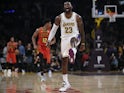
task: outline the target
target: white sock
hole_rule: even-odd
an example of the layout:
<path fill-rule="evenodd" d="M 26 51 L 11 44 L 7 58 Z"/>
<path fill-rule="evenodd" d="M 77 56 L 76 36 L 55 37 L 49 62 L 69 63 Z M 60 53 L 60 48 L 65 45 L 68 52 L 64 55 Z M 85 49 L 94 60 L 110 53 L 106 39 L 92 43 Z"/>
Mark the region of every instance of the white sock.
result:
<path fill-rule="evenodd" d="M 68 80 L 68 74 L 63 74 L 62 77 L 63 77 L 63 81 L 68 85 L 70 85 L 69 81 Z"/>
<path fill-rule="evenodd" d="M 7 69 L 6 69 L 4 70 L 3 71 L 5 78 L 7 75 Z"/>

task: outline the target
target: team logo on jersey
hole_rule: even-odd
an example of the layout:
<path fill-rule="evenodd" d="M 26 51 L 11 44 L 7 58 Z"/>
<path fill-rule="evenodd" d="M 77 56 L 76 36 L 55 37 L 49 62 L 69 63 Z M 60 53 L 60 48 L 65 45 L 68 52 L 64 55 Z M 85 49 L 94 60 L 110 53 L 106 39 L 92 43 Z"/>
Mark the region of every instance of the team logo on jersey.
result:
<path fill-rule="evenodd" d="M 71 23 L 63 23 L 63 27 L 68 26 L 74 26 L 75 25 L 74 22 L 69 22 Z"/>

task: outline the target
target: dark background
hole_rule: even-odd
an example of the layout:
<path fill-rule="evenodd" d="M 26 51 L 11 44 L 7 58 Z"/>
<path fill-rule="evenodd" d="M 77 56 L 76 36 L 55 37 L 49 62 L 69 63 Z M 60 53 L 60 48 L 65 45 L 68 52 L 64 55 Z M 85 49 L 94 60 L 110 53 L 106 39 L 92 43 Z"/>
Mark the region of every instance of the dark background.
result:
<path fill-rule="evenodd" d="M 0 0 L 0 46 L 2 47 L 9 40 L 10 36 L 14 36 L 17 40 L 21 39 L 23 42 L 25 44 L 29 42 L 31 42 L 31 37 L 33 33 L 37 27 L 41 26 L 43 18 L 51 18 L 53 24 L 54 20 L 54 18 L 58 15 L 63 11 L 63 2 L 67 0 Z M 92 1 L 93 0 L 68 0 L 71 1 L 74 9 L 73 10 L 82 16 L 84 24 L 84 27 L 86 35 L 87 41 L 89 40 L 90 43 L 90 35 L 93 28 L 94 30 L 94 24 L 95 26 L 94 19 L 91 15 Z M 106 23 L 109 21 L 106 18 L 102 24 L 103 31 L 105 34 L 107 40 L 110 35 L 111 35 L 117 38 L 116 42 L 119 41 L 123 42 L 124 38 L 123 39 L 124 31 L 124 18 L 119 19 L 118 17 L 115 23 Z M 105 3 L 106 4 L 114 4 L 118 5 L 118 12 L 122 12 L 124 9 L 124 4 L 120 5 L 119 0 L 97 0 L 97 7 L 98 9 L 102 9 Z M 56 36 L 58 39 L 60 33 L 57 33 Z"/>

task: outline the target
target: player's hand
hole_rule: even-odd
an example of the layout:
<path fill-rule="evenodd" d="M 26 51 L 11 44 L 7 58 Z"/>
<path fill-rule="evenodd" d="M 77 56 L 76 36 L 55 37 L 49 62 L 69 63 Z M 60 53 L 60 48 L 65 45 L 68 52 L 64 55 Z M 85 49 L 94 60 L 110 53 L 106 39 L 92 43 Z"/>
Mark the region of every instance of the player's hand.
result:
<path fill-rule="evenodd" d="M 46 44 L 46 46 L 50 48 L 51 42 L 49 40 Z"/>
<path fill-rule="evenodd" d="M 85 44 L 86 43 L 81 43 L 80 48 L 83 52 L 86 48 L 85 45 Z"/>
<path fill-rule="evenodd" d="M 37 45 L 34 45 L 34 49 L 37 50 Z"/>

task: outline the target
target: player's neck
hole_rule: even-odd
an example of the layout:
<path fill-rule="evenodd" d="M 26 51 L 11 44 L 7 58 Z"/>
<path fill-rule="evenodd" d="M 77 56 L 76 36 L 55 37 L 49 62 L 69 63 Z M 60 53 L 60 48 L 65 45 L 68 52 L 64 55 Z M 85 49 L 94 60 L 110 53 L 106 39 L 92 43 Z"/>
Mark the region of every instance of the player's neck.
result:
<path fill-rule="evenodd" d="M 72 11 L 70 12 L 65 12 L 65 17 L 67 18 L 71 18 L 73 12 Z"/>
<path fill-rule="evenodd" d="M 15 41 L 9 41 L 13 43 Z"/>
<path fill-rule="evenodd" d="M 47 28 L 44 26 L 42 27 L 43 31 L 47 31 Z"/>

